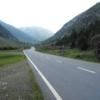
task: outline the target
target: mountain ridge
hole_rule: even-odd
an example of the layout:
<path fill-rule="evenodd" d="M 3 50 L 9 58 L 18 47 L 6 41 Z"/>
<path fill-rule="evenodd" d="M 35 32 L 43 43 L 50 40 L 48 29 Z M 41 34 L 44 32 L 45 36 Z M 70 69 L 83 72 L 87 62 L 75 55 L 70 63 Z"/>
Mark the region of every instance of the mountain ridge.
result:
<path fill-rule="evenodd" d="M 34 44 L 36 41 L 34 38 L 35 37 L 30 37 L 30 36 L 24 33 L 24 32 L 17 28 L 11 25 L 7 24 L 4 22 L 0 21 L 0 25 L 1 25 L 6 29 L 12 34 L 12 36 L 16 37 L 20 42 L 22 42 Z"/>
<path fill-rule="evenodd" d="M 85 38 L 82 40 L 88 41 L 85 45 L 88 45 L 88 48 L 90 44 L 88 42 L 90 42 L 89 38 L 90 39 L 95 35 L 100 33 L 100 3 L 98 3 L 92 7 L 84 12 L 78 15 L 71 20 L 65 24 L 64 25 L 58 32 L 55 32 L 57 33 L 46 41 L 46 42 L 50 44 L 61 45 L 69 45 L 71 46 L 73 44 L 76 46 L 74 47 L 80 47 L 78 46 L 79 44 L 79 39 L 81 42 L 79 35 L 81 35 L 81 39 L 83 37 Z M 72 39 L 74 35 L 76 35 L 75 38 L 77 39 L 73 39 L 72 41 Z M 76 43 L 74 44 L 73 42 L 74 42 Z"/>

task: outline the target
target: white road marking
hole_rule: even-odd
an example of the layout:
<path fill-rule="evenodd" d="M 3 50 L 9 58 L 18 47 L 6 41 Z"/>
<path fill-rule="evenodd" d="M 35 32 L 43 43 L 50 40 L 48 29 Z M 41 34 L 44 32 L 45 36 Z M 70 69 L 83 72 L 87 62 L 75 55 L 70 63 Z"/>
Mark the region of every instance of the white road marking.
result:
<path fill-rule="evenodd" d="M 49 59 L 48 55 L 47 57 L 46 55 L 46 59 Z"/>
<path fill-rule="evenodd" d="M 54 88 L 46 78 L 42 73 L 32 61 L 27 55 L 25 52 L 24 53 L 28 59 L 34 67 L 39 74 L 46 84 L 55 97 L 56 99 L 57 100 L 64 100 L 62 98 L 57 92 Z"/>
<path fill-rule="evenodd" d="M 80 67 L 77 67 L 78 69 L 86 71 L 90 73 L 95 74 L 96 72 L 91 70 Z"/>
<path fill-rule="evenodd" d="M 61 63 L 63 62 L 59 60 L 55 60 L 59 63 Z"/>

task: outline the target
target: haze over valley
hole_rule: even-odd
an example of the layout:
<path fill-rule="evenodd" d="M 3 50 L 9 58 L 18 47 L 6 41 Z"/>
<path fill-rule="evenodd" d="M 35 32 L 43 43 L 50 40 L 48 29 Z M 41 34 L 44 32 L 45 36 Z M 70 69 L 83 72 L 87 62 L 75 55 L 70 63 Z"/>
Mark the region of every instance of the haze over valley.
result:
<path fill-rule="evenodd" d="M 39 41 L 43 41 L 49 38 L 55 34 L 49 30 L 39 27 L 24 27 L 19 30 L 21 30 L 27 34 L 28 35 L 32 37 L 34 37 L 35 40 L 36 38 L 37 42 Z"/>
<path fill-rule="evenodd" d="M 5 47 L 17 47 L 21 45 L 22 43 L 22 46 L 26 44 L 27 46 L 27 44 L 29 45 L 33 45 L 38 43 L 42 41 L 47 39 L 53 35 L 54 33 L 48 30 L 38 27 L 33 27 L 23 28 L 19 29 L 14 27 L 14 26 L 7 24 L 1 21 L 0 22 L 0 30 L 1 28 L 0 33 L 0 47 L 1 49 Z M 3 42 L 3 46 L 2 44 Z"/>

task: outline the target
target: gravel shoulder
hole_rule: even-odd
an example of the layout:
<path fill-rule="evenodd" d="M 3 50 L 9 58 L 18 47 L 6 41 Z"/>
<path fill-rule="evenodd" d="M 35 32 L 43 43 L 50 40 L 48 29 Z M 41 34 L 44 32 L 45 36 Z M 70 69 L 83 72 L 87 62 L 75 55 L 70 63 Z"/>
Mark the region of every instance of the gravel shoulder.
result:
<path fill-rule="evenodd" d="M 25 61 L 17 62 L 19 63 L 9 65 L 5 67 L 1 67 L 0 70 L 0 100 L 43 100 L 43 98 L 41 93 L 40 92 L 38 97 L 38 94 L 36 97 L 35 95 L 37 91 L 41 92 L 36 82 L 36 80 L 35 80 L 31 70 L 27 62 L 28 61 L 23 60 Z M 33 87 L 36 86 L 38 87 L 38 91 L 36 88 Z M 33 85 L 33 81 L 34 83 L 36 85 Z M 35 89 L 37 90 L 32 90 Z M 41 97 L 42 99 L 40 99 Z"/>

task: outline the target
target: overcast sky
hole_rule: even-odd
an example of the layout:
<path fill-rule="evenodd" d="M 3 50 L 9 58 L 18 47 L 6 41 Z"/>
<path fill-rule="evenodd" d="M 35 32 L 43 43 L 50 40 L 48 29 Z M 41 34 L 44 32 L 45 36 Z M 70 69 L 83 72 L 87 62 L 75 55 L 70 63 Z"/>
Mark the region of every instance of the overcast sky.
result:
<path fill-rule="evenodd" d="M 0 20 L 4 21 L 8 23 L 17 27 L 37 26 L 45 28 L 50 30 L 54 32 L 55 32 L 61 28 L 63 24 L 64 24 L 77 15 L 84 11 L 98 2 L 100 2 L 100 0 L 0 0 Z"/>

